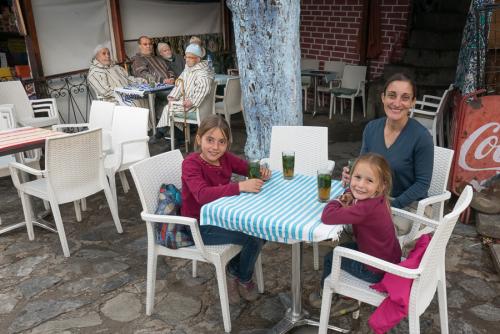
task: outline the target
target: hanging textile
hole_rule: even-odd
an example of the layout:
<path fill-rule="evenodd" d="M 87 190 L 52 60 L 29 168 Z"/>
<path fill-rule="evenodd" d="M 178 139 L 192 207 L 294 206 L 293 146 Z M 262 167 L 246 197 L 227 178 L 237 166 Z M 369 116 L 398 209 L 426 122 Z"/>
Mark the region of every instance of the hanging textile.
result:
<path fill-rule="evenodd" d="M 459 89 L 463 95 L 470 93 L 484 87 L 486 53 L 488 45 L 488 40 L 489 26 L 491 19 L 491 10 L 478 10 L 487 5 L 493 4 L 495 0 L 472 0 L 463 33 L 457 68 L 455 84 Z"/>

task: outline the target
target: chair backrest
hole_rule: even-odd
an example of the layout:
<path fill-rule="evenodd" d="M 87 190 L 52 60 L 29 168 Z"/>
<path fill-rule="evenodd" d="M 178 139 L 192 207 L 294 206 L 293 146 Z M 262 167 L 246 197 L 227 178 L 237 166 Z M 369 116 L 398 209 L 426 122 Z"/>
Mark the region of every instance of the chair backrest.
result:
<path fill-rule="evenodd" d="M 112 127 L 113 116 L 115 107 L 115 104 L 110 102 L 95 100 L 93 100 L 91 106 L 89 116 L 89 121 L 88 121 L 90 129 L 101 128 L 104 130 L 111 131 Z"/>
<path fill-rule="evenodd" d="M 28 119 L 33 117 L 33 110 L 23 86 L 21 81 L 7 81 L 3 82 L 0 82 L 0 99 L 1 103 L 13 104 L 15 108 L 16 118 L 17 122 L 24 119 Z"/>
<path fill-rule="evenodd" d="M 449 174 L 454 154 L 454 150 L 449 149 L 436 146 L 434 148 L 434 156 L 433 169 L 431 181 L 430 186 L 428 192 L 428 196 L 433 196 L 443 194 L 446 190 L 448 182 Z"/>
<path fill-rule="evenodd" d="M 273 126 L 272 131 L 270 147 L 270 155 L 269 160 L 271 169 L 282 170 L 282 151 L 291 150 L 295 151 L 295 173 L 306 175 L 316 175 L 318 169 L 327 167 L 328 161 L 328 127 L 298 126 Z"/>
<path fill-rule="evenodd" d="M 319 60 L 317 59 L 315 59 L 301 58 L 301 70 L 318 70 L 319 68 Z"/>
<path fill-rule="evenodd" d="M 115 106 L 114 110 L 111 134 L 112 148 L 114 152 L 118 152 L 122 142 L 138 139 L 147 138 L 149 110 L 144 108 L 125 106 Z M 136 161 L 139 157 L 144 158 L 149 157 L 149 150 L 147 142 L 139 142 L 137 143 L 127 144 L 122 152 L 123 158 L 123 163 L 127 163 L 131 161 Z"/>
<path fill-rule="evenodd" d="M 4 104 L 0 106 L 0 130 L 6 130 L 15 128 L 16 124 L 14 112 L 14 106 L 11 104 Z M 10 174 L 8 164 L 15 161 L 14 155 L 8 155 L 4 156 L 0 156 L 0 177 L 6 176 Z"/>
<path fill-rule="evenodd" d="M 343 73 L 341 87 L 344 88 L 354 89 L 358 89 L 361 81 L 365 81 L 367 68 L 366 66 L 346 65 Z"/>
<path fill-rule="evenodd" d="M 183 182 L 181 180 L 183 156 L 179 150 L 173 150 L 143 160 L 134 164 L 129 168 L 133 177 L 142 206 L 144 211 L 151 214 L 155 213 L 158 203 L 158 195 L 161 184 L 166 183 L 174 184 L 180 190 Z"/>
<path fill-rule="evenodd" d="M 232 114 L 237 113 L 241 111 L 241 96 L 242 94 L 241 89 L 240 78 L 229 78 L 227 81 L 224 93 L 224 104 L 225 110 Z"/>
<path fill-rule="evenodd" d="M 53 194 L 59 203 L 65 203 L 80 199 L 91 195 L 103 189 L 103 182 L 105 182 L 104 170 L 102 158 L 101 129 L 95 129 L 64 136 L 47 139 L 45 149 L 45 167 L 47 171 L 47 181 L 50 185 Z"/>
<path fill-rule="evenodd" d="M 411 300 L 417 303 L 417 314 L 421 314 L 425 310 L 432 300 L 434 296 L 439 279 L 445 279 L 441 274 L 441 270 L 444 271 L 444 264 L 446 247 L 452 232 L 460 215 L 469 205 L 472 199 L 473 193 L 471 186 L 466 186 L 455 205 L 453 211 L 444 217 L 439 223 L 427 248 L 419 266 L 422 271 L 420 278 L 414 281 L 410 295 Z"/>
<path fill-rule="evenodd" d="M 217 87 L 217 83 L 214 81 L 211 86 L 211 88 L 209 94 L 205 97 L 200 106 L 199 109 L 197 117 L 198 117 L 198 125 L 208 116 L 212 114 L 215 114 L 215 95 Z"/>
<path fill-rule="evenodd" d="M 336 78 L 340 78 L 342 77 L 345 66 L 346 66 L 344 62 L 340 61 L 325 61 L 324 66 L 324 70 L 327 71 L 336 72 Z"/>

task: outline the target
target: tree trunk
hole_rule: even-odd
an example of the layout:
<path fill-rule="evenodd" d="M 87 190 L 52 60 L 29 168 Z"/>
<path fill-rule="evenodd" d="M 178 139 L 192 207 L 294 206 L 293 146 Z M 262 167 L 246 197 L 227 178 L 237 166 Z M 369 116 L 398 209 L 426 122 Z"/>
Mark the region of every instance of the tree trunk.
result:
<path fill-rule="evenodd" d="M 302 125 L 300 59 L 299 25 L 300 5 L 300 0 L 227 0 L 228 8 L 232 11 L 238 65 L 241 81 L 243 105 L 246 118 L 247 141 L 245 147 L 245 155 L 251 159 L 259 159 L 269 156 L 272 125 Z"/>

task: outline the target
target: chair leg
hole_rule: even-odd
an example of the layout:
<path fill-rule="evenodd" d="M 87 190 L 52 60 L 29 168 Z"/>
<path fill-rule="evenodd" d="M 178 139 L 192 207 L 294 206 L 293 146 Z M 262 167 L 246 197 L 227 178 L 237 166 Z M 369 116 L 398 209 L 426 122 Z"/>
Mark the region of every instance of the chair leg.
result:
<path fill-rule="evenodd" d="M 220 262 L 214 264 L 216 268 L 216 272 L 220 298 L 222 314 L 223 317 L 224 329 L 227 333 L 231 332 L 231 324 L 229 304 L 227 284 L 226 273 L 225 266 Z"/>
<path fill-rule="evenodd" d="M 264 293 L 264 280 L 263 275 L 262 264 L 261 253 L 260 253 L 256 261 L 254 271 L 255 269 L 255 274 L 259 293 Z"/>
<path fill-rule="evenodd" d="M 351 98 L 351 123 L 353 122 L 354 108 L 355 102 L 354 104 L 355 98 L 353 98 L 355 97 Z"/>
<path fill-rule="evenodd" d="M 367 117 L 366 112 L 366 104 L 364 91 L 362 95 L 363 111 L 363 115 L 365 119 Z"/>
<path fill-rule="evenodd" d="M 146 290 L 146 315 L 150 316 L 152 314 L 154 306 L 155 288 L 156 278 L 157 256 L 156 251 L 148 249 L 147 262 L 147 267 Z"/>
<path fill-rule="evenodd" d="M 26 225 L 27 229 L 28 235 L 29 240 L 34 240 L 34 232 L 32 220 L 33 214 L 31 202 L 31 198 L 26 193 L 22 192 L 20 192 L 23 210 Z"/>
<path fill-rule="evenodd" d="M 112 216 L 114 223 L 118 233 L 123 233 L 123 231 L 121 223 L 119 219 L 118 211 L 118 207 L 112 193 L 112 188 L 105 183 L 103 188 Z M 116 187 L 115 189 L 115 195 L 116 193 Z M 114 180 L 114 175 L 113 178 Z"/>
<path fill-rule="evenodd" d="M 441 278 L 439 282 L 437 287 L 438 297 L 439 310 L 440 320 L 441 333 L 448 334 L 448 324 L 447 301 L 446 283 L 444 265 L 442 262 L 440 272 L 441 270 Z"/>
<path fill-rule="evenodd" d="M 192 260 L 192 277 L 195 278 L 197 277 L 197 260 Z"/>
<path fill-rule="evenodd" d="M 333 118 L 332 117 L 333 107 L 334 102 L 334 98 L 333 94 L 330 94 L 330 99 L 329 114 L 329 119 Z"/>
<path fill-rule="evenodd" d="M 81 201 L 81 207 L 82 211 L 87 211 L 87 205 L 86 198 L 82 198 Z"/>
<path fill-rule="evenodd" d="M 74 203 L 75 213 L 77 222 L 81 222 L 82 220 L 82 216 L 80 206 L 80 200 L 76 200 L 72 203 Z"/>
<path fill-rule="evenodd" d="M 124 191 L 124 193 L 129 193 L 127 192 L 131 189 L 130 188 L 126 175 L 125 171 L 120 171 L 119 174 L 120 180 L 122 184 L 122 187 Z"/>
<path fill-rule="evenodd" d="M 110 173 L 107 175 L 109 182 L 109 184 L 114 203 L 115 203 L 116 207 L 118 207 L 117 200 L 117 195 L 116 184 L 115 173 L 113 172 L 114 173 Z"/>
<path fill-rule="evenodd" d="M 173 119 L 173 117 L 170 122 L 170 131 L 171 147 L 172 152 L 175 148 L 175 127 Z"/>
<path fill-rule="evenodd" d="M 319 246 L 318 242 L 314 242 L 312 243 L 313 249 L 313 262 L 314 270 L 319 270 Z"/>
<path fill-rule="evenodd" d="M 415 308 L 412 309 L 410 308 L 408 316 L 409 328 L 409 333 L 412 334 L 420 334 L 420 326 L 419 317 Z"/>
<path fill-rule="evenodd" d="M 340 101 L 341 106 L 341 110 L 340 114 L 342 115 L 344 110 L 344 103 L 345 99 L 341 98 Z"/>
<path fill-rule="evenodd" d="M 331 305 L 333 293 L 331 289 L 327 287 L 328 288 L 323 288 L 322 304 L 321 308 L 320 319 L 318 334 L 325 334 L 327 333 L 328 325 L 330 314 Z"/>
<path fill-rule="evenodd" d="M 63 253 L 65 257 L 69 257 L 70 255 L 69 247 L 67 241 L 64 228 L 62 219 L 58 204 L 51 201 L 50 200 L 50 204 L 56 227 L 59 237 L 63 251 Z"/>

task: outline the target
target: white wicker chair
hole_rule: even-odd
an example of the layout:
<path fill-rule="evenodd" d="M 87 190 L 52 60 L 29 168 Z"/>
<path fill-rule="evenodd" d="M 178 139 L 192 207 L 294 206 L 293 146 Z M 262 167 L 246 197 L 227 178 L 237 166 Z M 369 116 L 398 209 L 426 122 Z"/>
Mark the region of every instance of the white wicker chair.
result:
<path fill-rule="evenodd" d="M 0 102 L 12 104 L 15 106 L 16 118 L 17 121 L 20 126 L 47 127 L 60 123 L 56 101 L 52 98 L 33 100 L 29 100 L 22 84 L 20 81 L 7 81 L 5 82 L 0 82 Z"/>
<path fill-rule="evenodd" d="M 434 149 L 434 156 L 433 171 L 429 190 L 428 191 L 428 197 L 419 201 L 418 204 L 416 214 L 420 216 L 424 216 L 425 210 L 429 205 L 432 209 L 432 219 L 438 221 L 442 220 L 444 212 L 444 202 L 451 197 L 451 193 L 447 189 L 449 174 L 453 158 L 454 152 L 453 150 L 435 146 Z M 399 237 L 400 244 L 402 246 L 413 240 L 423 233 L 430 233 L 429 228 L 426 228 L 420 231 L 420 224 L 414 222 L 409 233 Z"/>
<path fill-rule="evenodd" d="M 137 163 L 130 167 L 131 172 L 138 192 L 143 209 L 141 216 L 146 223 L 148 242 L 146 293 L 146 314 L 151 315 L 153 311 L 155 290 L 157 259 L 159 255 L 175 257 L 211 263 L 215 265 L 225 332 L 231 332 L 231 325 L 226 276 L 226 264 L 241 251 L 241 246 L 231 244 L 211 246 L 205 246 L 201 237 L 197 220 L 189 217 L 161 215 L 155 215 L 158 201 L 158 193 L 162 183 L 173 183 L 177 188 L 181 189 L 181 169 L 183 158 L 179 150 L 174 150 L 147 159 Z M 192 233 L 195 244 L 194 246 L 175 249 L 170 249 L 155 243 L 155 222 L 162 223 L 180 224 L 189 226 Z M 259 275 L 257 271 L 261 271 L 260 262 L 256 262 L 256 275 Z"/>
<path fill-rule="evenodd" d="M 322 82 L 325 82 L 325 85 L 318 85 L 317 92 L 322 95 L 320 99 L 318 95 L 319 101 L 324 103 L 324 97 L 325 93 L 330 93 L 331 89 L 333 89 L 336 85 L 340 84 L 340 78 L 342 78 L 345 65 L 345 63 L 341 61 L 324 61 L 324 71 L 336 72 L 335 73 L 333 81 L 329 76 L 323 78 Z"/>
<path fill-rule="evenodd" d="M 440 316 L 441 332 L 448 334 L 448 323 L 446 289 L 446 283 L 444 273 L 444 266 L 446 246 L 459 216 L 470 204 L 473 192 L 470 186 L 465 187 L 452 212 L 439 221 L 435 221 L 400 209 L 393 209 L 393 214 L 404 217 L 420 224 L 424 224 L 435 229 L 432 239 L 426 250 L 418 269 L 409 269 L 345 247 L 335 247 L 333 257 L 332 272 L 326 279 L 324 283 L 320 321 L 319 333 L 325 334 L 327 329 L 333 292 L 340 294 L 377 307 L 387 296 L 370 288 L 371 283 L 358 279 L 342 270 L 340 266 L 342 256 L 349 258 L 404 278 L 414 279 L 411 289 L 408 314 L 409 320 L 409 333 L 413 334 L 420 333 L 419 317 L 426 309 L 432 300 L 437 288 Z"/>
<path fill-rule="evenodd" d="M 363 116 L 366 117 L 365 87 L 367 66 L 346 65 L 344 69 L 340 87 L 335 87 L 330 90 L 330 111 L 329 118 L 332 119 L 332 109 L 334 115 L 336 112 L 336 100 L 337 98 L 341 99 L 341 114 L 343 114 L 344 104 L 343 99 L 351 99 L 351 116 L 350 118 L 352 124 L 353 120 L 355 98 L 361 96 L 362 100 Z"/>
<path fill-rule="evenodd" d="M 231 115 L 239 112 L 243 112 L 241 101 L 242 93 L 241 89 L 240 78 L 239 77 L 235 78 L 229 78 L 224 89 L 223 101 L 215 103 L 215 113 L 224 114 L 225 118 L 230 126 L 230 121 Z"/>
<path fill-rule="evenodd" d="M 328 159 L 328 127 L 298 126 L 273 126 L 271 135 L 270 154 L 269 158 L 263 159 L 262 162 L 267 163 L 272 170 L 282 170 L 282 152 L 289 150 L 295 151 L 295 161 L 294 172 L 299 174 L 317 176 L 317 169 L 326 168 L 333 171 L 336 162 Z M 319 259 L 318 244 L 313 242 L 314 264 L 315 271 L 319 269 Z"/>
<path fill-rule="evenodd" d="M 126 106 L 115 106 L 112 125 L 111 135 L 112 149 L 111 153 L 107 154 L 104 161 L 105 168 L 116 205 L 118 203 L 115 176 L 118 173 L 123 186 L 124 192 L 127 193 L 129 189 L 129 185 L 124 171 L 128 169 L 134 163 L 145 159 L 150 156 L 148 142 L 149 138 L 147 134 L 148 130 L 148 123 L 149 109 Z"/>
<path fill-rule="evenodd" d="M 34 196 L 49 201 L 62 247 L 64 256 L 69 257 L 70 253 L 58 204 L 72 202 L 104 190 L 116 228 L 119 233 L 123 231 L 109 185 L 106 180 L 102 158 L 101 129 L 96 129 L 75 134 L 47 139 L 45 149 L 45 170 L 37 170 L 16 162 L 10 163 L 9 167 L 14 184 L 21 194 L 22 205 L 30 239 L 34 238 L 32 220 L 33 213 L 29 196 Z M 22 183 L 19 176 L 19 172 L 25 172 L 37 176 L 43 176 L 43 178 Z"/>
<path fill-rule="evenodd" d="M 211 88 L 210 93 L 205 97 L 200 106 L 200 107 L 192 111 L 186 113 L 187 132 L 188 142 L 185 143 L 186 151 L 187 153 L 190 139 L 190 132 L 189 125 L 192 124 L 200 125 L 201 121 L 205 119 L 207 116 L 215 113 L 215 95 L 217 87 L 217 83 L 214 81 Z M 175 123 L 184 123 L 184 116 L 182 112 L 175 112 L 168 116 L 171 117 L 170 126 L 171 151 L 175 149 L 175 128 L 174 130 Z M 164 108 L 164 114 L 168 109 L 168 105 Z"/>

